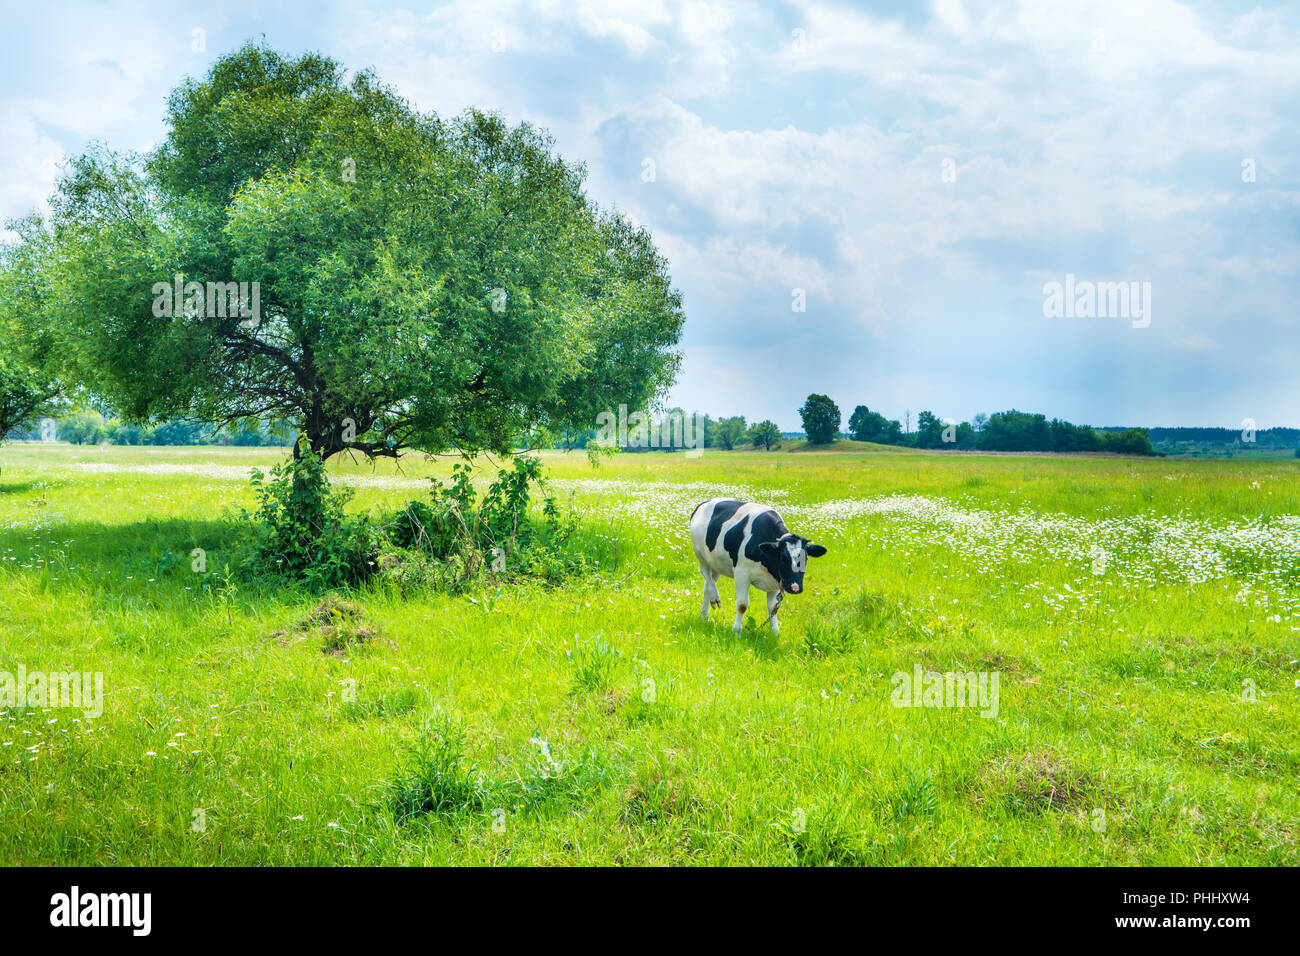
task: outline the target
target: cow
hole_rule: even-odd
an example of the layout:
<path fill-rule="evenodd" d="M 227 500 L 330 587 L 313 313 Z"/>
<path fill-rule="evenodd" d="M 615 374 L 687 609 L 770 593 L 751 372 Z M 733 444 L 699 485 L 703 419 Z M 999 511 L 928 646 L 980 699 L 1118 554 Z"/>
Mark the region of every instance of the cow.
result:
<path fill-rule="evenodd" d="M 737 613 L 733 626 L 734 634 L 741 634 L 751 586 L 766 592 L 771 634 L 779 634 L 777 611 L 785 593 L 801 594 L 807 558 L 826 555 L 826 548 L 790 532 L 775 509 L 765 505 L 724 498 L 714 498 L 697 505 L 690 518 L 691 541 L 704 582 L 701 618 L 707 621 L 711 607 L 721 607 L 721 601 L 716 582 L 720 574 L 735 580 Z"/>

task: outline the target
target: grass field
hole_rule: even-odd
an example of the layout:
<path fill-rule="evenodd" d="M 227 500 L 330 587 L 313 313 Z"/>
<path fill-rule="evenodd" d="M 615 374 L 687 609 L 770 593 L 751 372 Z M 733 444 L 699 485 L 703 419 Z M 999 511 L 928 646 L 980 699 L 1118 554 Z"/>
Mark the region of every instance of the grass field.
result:
<path fill-rule="evenodd" d="M 103 672 L 104 709 L 96 719 L 69 708 L 12 707 L 0 713 L 0 864 L 31 864 L 1292 864 L 1300 863 L 1300 653 L 1300 462 L 984 456 L 850 448 L 846 454 L 620 455 L 594 471 L 580 454 L 543 456 L 554 483 L 583 517 L 586 544 L 603 568 L 553 591 L 532 585 L 408 599 L 382 586 L 350 595 L 377 637 L 330 653 L 321 631 L 299 627 L 321 598 L 223 576 L 236 508 L 253 506 L 246 470 L 278 461 L 283 449 L 76 447 L 18 444 L 0 448 L 0 670 Z M 809 566 L 806 593 L 785 600 L 778 640 L 752 609 L 742 639 L 733 638 L 730 581 L 721 582 L 724 608 L 700 622 L 700 580 L 684 529 L 695 502 L 722 492 L 776 505 L 792 529 L 830 548 Z M 894 707 L 892 674 L 978 672 L 998 677 L 997 716 L 967 707 Z M 332 463 L 333 477 L 356 488 L 353 508 L 388 510 L 424 493 L 425 477 L 451 465 L 412 457 L 399 466 Z M 418 783 L 443 797 L 442 812 L 403 818 L 402 801 Z M 207 573 L 192 571 L 193 549 L 206 551 Z"/>

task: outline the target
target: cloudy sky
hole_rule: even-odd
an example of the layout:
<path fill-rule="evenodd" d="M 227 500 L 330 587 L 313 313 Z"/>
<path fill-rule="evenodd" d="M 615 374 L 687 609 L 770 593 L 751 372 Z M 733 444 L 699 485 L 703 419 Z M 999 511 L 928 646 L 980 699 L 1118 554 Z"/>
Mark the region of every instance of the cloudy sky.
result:
<path fill-rule="evenodd" d="M 164 97 L 186 75 L 202 75 L 215 58 L 258 36 L 283 52 L 322 51 L 354 70 L 370 66 L 420 108 L 451 114 L 473 104 L 548 128 L 564 157 L 587 163 L 591 196 L 649 226 L 668 259 L 687 306 L 683 373 L 670 399 L 688 408 L 799 427 L 796 409 L 810 391 L 830 393 L 846 414 L 861 403 L 897 419 L 925 408 L 954 419 L 1014 407 L 1095 425 L 1300 425 L 1300 6 L 1093 0 L 1042 3 L 878 2 L 487 2 L 392 6 L 351 1 L 337 4 L 228 3 L 220 13 L 181 2 L 11 6 L 0 76 L 0 216 L 17 216 L 44 204 L 63 158 L 97 139 L 119 149 L 147 150 L 161 138 Z M 1045 284 L 1150 283 L 1150 318 L 1045 316 Z"/>

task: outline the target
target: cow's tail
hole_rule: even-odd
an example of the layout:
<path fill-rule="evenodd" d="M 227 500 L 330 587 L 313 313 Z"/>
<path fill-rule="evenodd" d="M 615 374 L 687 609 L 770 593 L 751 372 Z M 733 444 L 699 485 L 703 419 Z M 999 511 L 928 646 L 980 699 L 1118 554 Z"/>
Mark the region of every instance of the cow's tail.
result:
<path fill-rule="evenodd" d="M 708 499 L 697 504 L 693 510 L 690 517 L 692 521 L 694 517 L 699 508 L 708 503 L 708 501 L 713 499 Z"/>

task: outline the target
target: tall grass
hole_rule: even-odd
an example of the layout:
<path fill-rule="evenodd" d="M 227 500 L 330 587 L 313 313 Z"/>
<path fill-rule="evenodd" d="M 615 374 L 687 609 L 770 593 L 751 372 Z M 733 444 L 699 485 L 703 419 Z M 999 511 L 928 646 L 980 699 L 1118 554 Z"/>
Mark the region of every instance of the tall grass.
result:
<path fill-rule="evenodd" d="M 580 541 L 595 568 L 555 589 L 538 582 L 457 596 L 374 587 L 343 595 L 382 638 L 333 647 L 295 628 L 321 600 L 273 581 L 240 581 L 224 574 L 238 509 L 254 506 L 246 470 L 275 462 L 280 449 L 7 447 L 0 454 L 0 671 L 102 671 L 106 706 L 98 719 L 64 708 L 0 707 L 0 864 L 694 863 L 843 864 L 1296 864 L 1299 860 L 1298 584 L 1270 566 L 1247 534 L 1223 573 L 1194 584 L 1163 568 L 1111 562 L 1101 571 L 1042 542 L 1028 556 L 998 542 L 961 544 L 956 531 L 879 513 L 817 523 L 811 534 L 831 551 L 808 566 L 807 592 L 784 600 L 777 640 L 752 610 L 742 638 L 732 638 L 729 582 L 722 582 L 723 610 L 700 622 L 698 573 L 683 531 L 690 501 L 737 489 L 804 516 L 823 503 L 885 495 L 924 496 L 972 513 L 1070 516 L 1084 522 L 1151 516 L 1280 531 L 1300 509 L 1300 462 L 987 456 L 934 453 L 626 455 L 592 470 L 580 454 L 543 456 L 559 492 L 583 513 Z M 892 706 L 891 675 L 923 671 L 996 671 L 1001 677 L 997 718 L 970 709 Z M 331 478 L 355 489 L 352 509 L 395 510 L 450 464 L 415 459 L 377 465 L 331 462 Z M 206 554 L 206 573 L 193 570 L 195 548 Z"/>

